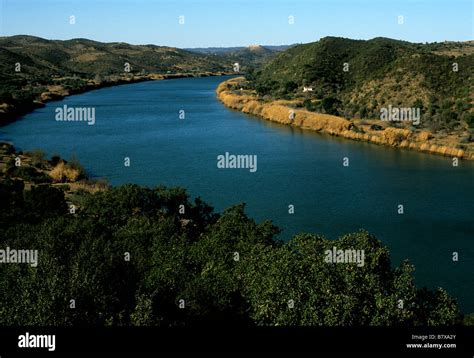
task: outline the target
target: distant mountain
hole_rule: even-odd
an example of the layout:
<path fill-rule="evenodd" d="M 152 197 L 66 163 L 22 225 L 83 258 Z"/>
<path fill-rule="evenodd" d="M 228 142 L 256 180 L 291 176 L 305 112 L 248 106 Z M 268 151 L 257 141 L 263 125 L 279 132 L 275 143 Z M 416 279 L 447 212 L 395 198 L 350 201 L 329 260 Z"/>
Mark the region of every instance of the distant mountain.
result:
<path fill-rule="evenodd" d="M 218 56 L 220 57 L 228 63 L 239 63 L 241 70 L 245 72 L 258 67 L 267 62 L 280 52 L 291 47 L 293 45 L 275 46 L 270 46 L 252 45 L 247 47 L 225 47 L 221 48 L 217 47 L 205 48 L 189 48 L 188 51 L 203 54 Z"/>
<path fill-rule="evenodd" d="M 307 109 L 342 115 L 348 118 L 379 118 L 381 107 L 395 106 L 408 107 L 420 107 L 423 113 L 423 123 L 436 129 L 450 129 L 467 125 L 474 127 L 473 101 L 474 101 L 473 81 L 474 67 L 474 42 L 450 42 L 426 44 L 419 44 L 385 38 L 376 38 L 367 41 L 333 37 L 326 37 L 317 42 L 295 46 L 281 52 L 260 71 L 251 72 L 247 76 L 251 84 L 259 94 L 277 98 L 306 98 Z M 304 87 L 311 87 L 312 91 L 303 94 Z"/>
<path fill-rule="evenodd" d="M 251 68 L 259 67 L 270 60 L 272 58 L 278 53 L 278 51 L 269 49 L 263 46 L 255 45 L 224 53 L 221 56 L 226 59 L 232 63 L 239 63 L 243 71 L 247 71 Z"/>
<path fill-rule="evenodd" d="M 199 53 L 214 54 L 220 55 L 234 52 L 242 50 L 253 47 L 253 46 L 244 47 L 246 46 L 242 46 L 238 47 L 218 47 L 196 48 L 185 48 L 187 51 Z M 266 45 L 257 45 L 257 47 L 262 47 L 272 51 L 278 52 L 284 50 L 295 45 L 282 45 L 278 46 Z"/>

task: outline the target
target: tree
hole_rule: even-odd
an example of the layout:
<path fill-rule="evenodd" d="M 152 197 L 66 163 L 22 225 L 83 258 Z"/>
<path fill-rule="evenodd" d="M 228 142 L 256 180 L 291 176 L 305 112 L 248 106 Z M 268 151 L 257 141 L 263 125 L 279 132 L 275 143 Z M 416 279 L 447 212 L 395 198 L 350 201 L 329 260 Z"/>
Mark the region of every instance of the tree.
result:
<path fill-rule="evenodd" d="M 341 101 L 336 98 L 332 97 L 326 97 L 321 101 L 321 105 L 325 113 L 334 115 L 338 115 L 338 107 L 341 103 Z"/>
<path fill-rule="evenodd" d="M 287 244 L 275 250 L 262 250 L 262 254 L 254 256 L 246 271 L 244 288 L 245 296 L 251 303 L 251 316 L 258 325 L 339 325 L 343 326 L 364 325 L 432 325 L 455 324 L 459 319 L 460 315 L 455 302 L 444 292 L 434 293 L 425 289 L 417 290 L 412 275 L 413 267 L 406 262 L 396 269 L 391 268 L 388 250 L 377 240 L 366 232 L 362 231 L 357 233 L 346 235 L 335 241 L 327 240 L 320 236 L 310 235 L 298 235 Z M 324 259 L 324 252 L 333 248 L 344 249 L 356 248 L 365 251 L 365 262 L 363 266 L 327 263 Z"/>
<path fill-rule="evenodd" d="M 455 300 L 442 288 L 435 291 L 417 288 L 412 275 L 413 266 L 406 262 L 392 269 L 388 249 L 377 239 L 365 231 L 346 235 L 334 241 L 313 234 L 300 234 L 285 244 L 275 239 L 280 230 L 269 221 L 257 223 L 246 215 L 244 204 L 237 205 L 217 214 L 201 200 L 190 201 L 185 189 L 160 187 L 153 189 L 130 185 L 110 189 L 94 194 L 86 194 L 77 213 L 72 215 L 67 212 L 63 192 L 46 184 L 26 191 L 20 181 L 0 182 L 0 235 L 4 246 L 40 248 L 38 267 L 19 265 L 0 265 L 0 325 L 150 325 L 177 326 L 217 322 L 244 325 L 450 325 L 460 321 L 460 313 Z M 326 262 L 326 251 L 333 248 L 364 251 L 363 265 Z"/>
<path fill-rule="evenodd" d="M 283 93 L 285 94 L 289 94 L 294 92 L 298 88 L 298 84 L 296 82 L 292 81 L 288 81 L 284 83 L 283 89 Z"/>

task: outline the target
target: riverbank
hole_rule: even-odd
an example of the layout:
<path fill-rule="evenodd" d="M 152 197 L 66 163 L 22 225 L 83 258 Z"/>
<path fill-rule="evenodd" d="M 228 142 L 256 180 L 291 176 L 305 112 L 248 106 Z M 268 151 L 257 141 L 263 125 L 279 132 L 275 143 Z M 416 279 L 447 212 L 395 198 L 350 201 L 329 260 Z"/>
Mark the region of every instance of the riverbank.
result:
<path fill-rule="evenodd" d="M 74 158 L 70 163 L 55 154 L 51 159 L 46 159 L 45 155 L 42 151 L 38 150 L 30 152 L 17 151 L 15 147 L 10 143 L 0 141 L 0 182 L 15 180 L 22 182 L 25 190 L 30 190 L 35 187 L 49 185 L 62 190 L 69 205 L 73 204 L 77 207 L 81 205 L 82 193 L 94 193 L 106 190 L 109 186 L 106 180 L 101 179 L 97 180 L 90 180 L 81 165 Z"/>
<path fill-rule="evenodd" d="M 245 80 L 242 76 L 225 81 L 218 86 L 216 93 L 219 100 L 228 107 L 249 114 L 256 115 L 267 120 L 354 140 L 362 141 L 434 154 L 460 158 L 468 160 L 474 160 L 474 143 L 461 143 L 461 138 L 454 134 L 448 135 L 443 135 L 425 130 L 415 130 L 408 128 L 391 127 L 388 123 L 377 120 L 363 120 L 355 119 L 351 120 L 341 117 L 313 112 L 298 108 L 298 104 L 294 101 L 279 100 L 275 101 L 265 101 L 259 98 L 251 91 L 243 89 Z"/>
<path fill-rule="evenodd" d="M 160 185 L 186 187 L 191 196 L 205 198 L 219 213 L 236 203 L 245 202 L 249 215 L 259 222 L 269 219 L 283 230 L 277 238 L 286 242 L 299 233 L 318 233 L 332 240 L 361 227 L 380 237 L 391 250 L 393 262 L 397 264 L 407 258 L 417 266 L 416 279 L 426 287 L 445 287 L 459 300 L 465 312 L 473 312 L 472 271 L 467 260 L 452 261 L 449 253 L 456 247 L 465 247 L 472 229 L 470 213 L 474 212 L 474 194 L 471 189 L 474 162 L 462 161 L 458 168 L 451 167 L 451 159 L 407 151 L 393 150 L 373 145 L 329 138 L 324 134 L 319 141 L 316 133 L 249 117 L 239 111 L 230 110 L 217 100 L 215 91 L 219 84 L 231 77 L 206 77 L 164 81 L 149 81 L 128 86 L 116 86 L 66 98 L 69 107 L 89 106 L 97 108 L 96 125 L 61 123 L 51 118 L 52 111 L 63 102 L 47 102 L 46 108 L 32 112 L 11 125 L 2 128 L 2 139 L 15 143 L 17 150 L 32 151 L 41 147 L 47 156 L 57 154 L 69 161 L 75 154 L 92 178 L 106 177 L 113 187 L 133 183 L 151 188 Z M 217 155 L 226 153 L 258 155 L 258 171 L 217 168 Z M 350 167 L 345 169 L 335 161 L 350 154 Z M 404 204 L 405 215 L 396 215 L 398 203 Z M 186 118 L 180 120 L 178 111 L 185 108 Z M 295 206 L 295 215 L 289 214 L 289 203 Z M 130 167 L 125 167 L 125 157 L 130 158 Z M 70 182 L 56 186 L 73 186 Z M 440 219 L 440 206 L 444 213 Z"/>
<path fill-rule="evenodd" d="M 102 88 L 125 84 L 137 83 L 146 81 L 198 77 L 224 76 L 236 73 L 216 72 L 201 72 L 199 73 L 150 74 L 142 75 L 127 74 L 113 79 L 99 81 L 95 79 L 89 79 L 85 86 L 74 88 L 68 88 L 62 85 L 48 85 L 33 101 L 17 106 L 10 103 L 0 103 L 0 127 L 14 121 L 19 117 L 24 115 L 38 108 L 44 107 L 45 103 L 50 101 L 59 100 L 71 95 L 78 94 Z"/>

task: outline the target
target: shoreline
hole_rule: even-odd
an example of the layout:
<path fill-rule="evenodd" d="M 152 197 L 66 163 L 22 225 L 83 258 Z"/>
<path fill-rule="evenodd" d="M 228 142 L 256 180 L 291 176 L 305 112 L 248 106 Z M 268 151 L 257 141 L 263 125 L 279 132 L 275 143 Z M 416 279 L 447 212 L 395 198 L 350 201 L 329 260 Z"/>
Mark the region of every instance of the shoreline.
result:
<path fill-rule="evenodd" d="M 7 103 L 0 104 L 0 127 L 7 125 L 14 122 L 20 117 L 25 115 L 39 108 L 44 107 L 47 102 L 61 100 L 66 97 L 73 95 L 85 93 L 94 90 L 121 85 L 150 81 L 199 77 L 209 77 L 235 75 L 235 73 L 219 72 L 202 72 L 200 73 L 186 73 L 164 74 L 131 75 L 122 77 L 115 80 L 99 82 L 93 80 L 89 80 L 86 86 L 82 88 L 72 89 L 67 89 L 59 85 L 49 85 L 48 90 L 41 93 L 36 100 L 21 108 L 17 108 Z"/>
<path fill-rule="evenodd" d="M 269 102 L 264 102 L 245 90 L 240 89 L 239 94 L 233 87 L 243 80 L 241 76 L 220 83 L 216 90 L 217 97 L 226 107 L 237 110 L 247 114 L 255 115 L 261 118 L 275 122 L 353 140 L 361 141 L 433 154 L 459 158 L 467 160 L 474 160 L 474 151 L 461 149 L 442 143 L 435 137 L 435 133 L 425 130 L 415 132 L 409 129 L 392 127 L 388 126 L 382 129 L 371 130 L 368 121 L 353 121 L 337 116 L 313 112 L 288 106 L 289 101 L 281 100 L 276 100 Z M 293 119 L 289 117 L 293 112 Z"/>

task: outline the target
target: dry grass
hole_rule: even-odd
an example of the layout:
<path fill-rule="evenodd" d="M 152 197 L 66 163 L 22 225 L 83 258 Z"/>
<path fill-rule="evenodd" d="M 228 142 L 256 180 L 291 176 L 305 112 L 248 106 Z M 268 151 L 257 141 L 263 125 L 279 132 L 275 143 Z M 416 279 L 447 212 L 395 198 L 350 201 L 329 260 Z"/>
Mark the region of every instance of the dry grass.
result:
<path fill-rule="evenodd" d="M 81 190 L 94 194 L 94 193 L 106 190 L 108 188 L 108 184 L 106 182 L 96 181 L 98 182 L 86 181 L 79 181 L 74 183 L 68 184 L 71 192 L 75 192 Z"/>
<path fill-rule="evenodd" d="M 220 84 L 216 90 L 218 98 L 228 107 L 247 113 L 260 116 L 265 119 L 284 124 L 297 126 L 304 129 L 308 129 L 359 141 L 363 141 L 432 153 L 474 160 L 474 143 L 466 143 L 460 148 L 459 143 L 460 137 L 459 133 L 446 138 L 432 132 L 390 127 L 385 123 L 380 121 L 359 119 L 348 120 L 342 117 L 312 112 L 302 109 L 291 108 L 283 101 L 264 102 L 249 93 L 233 91 L 233 88 L 238 87 L 243 78 L 236 78 Z M 369 125 L 375 122 L 381 126 L 382 130 L 372 130 Z M 289 112 L 294 112 L 294 118 L 290 119 Z M 363 130 L 362 132 L 354 130 L 355 126 Z"/>
<path fill-rule="evenodd" d="M 71 183 L 75 182 L 79 179 L 80 175 L 80 170 L 72 168 L 68 165 L 63 162 L 59 162 L 49 173 L 49 175 L 52 179 L 54 183 L 64 183 L 66 182 Z"/>

